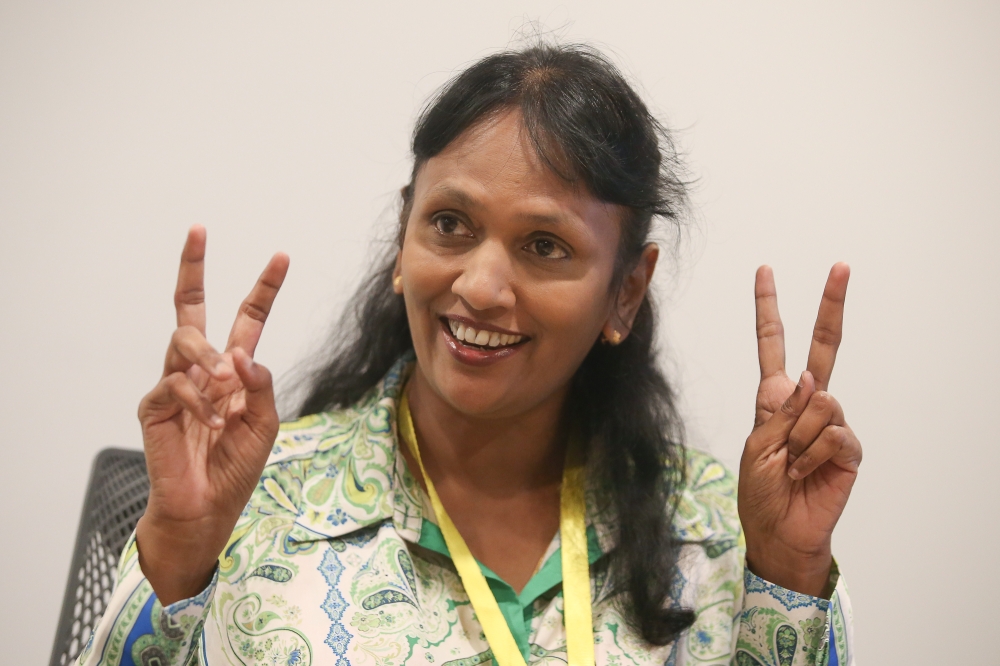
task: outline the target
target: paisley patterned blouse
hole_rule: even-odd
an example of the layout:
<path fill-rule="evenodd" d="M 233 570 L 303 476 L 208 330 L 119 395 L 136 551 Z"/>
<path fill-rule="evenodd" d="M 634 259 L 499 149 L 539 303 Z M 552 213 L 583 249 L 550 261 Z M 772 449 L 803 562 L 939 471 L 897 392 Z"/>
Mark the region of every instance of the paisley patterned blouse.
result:
<path fill-rule="evenodd" d="M 314 415 L 283 425 L 257 487 L 236 526 L 209 587 L 195 597 L 162 607 L 139 567 L 133 537 L 120 558 L 116 590 L 78 663 L 90 665 L 373 665 L 432 664 L 436 666 L 469 666 L 492 663 L 492 656 L 425 497 L 397 450 L 396 407 L 406 367 L 402 360 L 367 397 L 351 408 Z M 608 590 L 607 555 L 614 547 L 613 519 L 588 492 L 588 538 L 597 665 L 685 664 L 754 666 L 852 664 L 851 608 L 842 577 L 833 571 L 831 600 L 806 596 L 764 581 L 746 570 L 734 479 L 721 464 L 704 454 L 689 450 L 687 483 L 681 495 L 674 528 L 683 545 L 674 603 L 697 610 L 697 622 L 674 643 L 660 648 L 648 645 L 624 622 Z M 559 542 L 557 534 L 534 576 L 519 594 L 486 568 L 482 568 L 528 664 L 566 664 Z"/>

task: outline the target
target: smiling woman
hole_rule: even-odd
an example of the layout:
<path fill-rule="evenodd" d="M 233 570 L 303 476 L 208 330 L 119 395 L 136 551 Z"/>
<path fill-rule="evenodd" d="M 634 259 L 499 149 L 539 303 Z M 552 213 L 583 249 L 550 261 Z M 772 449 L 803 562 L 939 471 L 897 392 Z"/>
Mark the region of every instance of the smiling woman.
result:
<path fill-rule="evenodd" d="M 151 483 L 149 506 L 121 560 L 118 586 L 82 663 L 207 663 L 366 664 L 685 663 L 753 665 L 851 663 L 851 607 L 830 551 L 830 538 L 856 476 L 862 451 L 836 400 L 825 391 L 840 339 L 847 266 L 834 266 L 821 305 L 807 370 L 796 385 L 784 372 L 784 345 L 771 272 L 763 267 L 756 278 L 761 376 L 756 425 L 747 440 L 739 485 L 716 460 L 682 446 L 672 390 L 655 361 L 655 312 L 647 290 L 660 254 L 648 240 L 654 219 L 676 219 L 685 208 L 685 190 L 670 137 L 611 63 L 587 47 L 542 45 L 485 58 L 456 77 L 424 111 L 414 132 L 412 180 L 403 188 L 398 243 L 359 290 L 295 423 L 278 425 L 269 373 L 251 358 L 289 260 L 276 254 L 243 305 L 224 353 L 204 340 L 204 228 L 192 227 L 183 254 L 176 298 L 178 324 L 161 381 L 139 406 Z"/>

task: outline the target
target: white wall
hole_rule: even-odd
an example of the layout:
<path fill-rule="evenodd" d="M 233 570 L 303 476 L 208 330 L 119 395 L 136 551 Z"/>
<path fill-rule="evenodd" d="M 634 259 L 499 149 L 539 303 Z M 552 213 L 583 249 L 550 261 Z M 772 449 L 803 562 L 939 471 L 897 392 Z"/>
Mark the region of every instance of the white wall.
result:
<path fill-rule="evenodd" d="M 700 182 L 695 194 L 697 221 L 674 280 L 661 285 L 667 317 L 664 331 L 689 418 L 691 440 L 735 466 L 751 422 L 756 373 L 752 288 L 754 267 L 774 264 L 788 333 L 790 371 L 801 369 L 822 284 L 830 264 L 843 258 L 853 264 L 845 340 L 832 387 L 866 448 L 862 475 L 835 538 L 835 550 L 854 595 L 860 656 L 866 664 L 992 663 L 993 609 L 1000 587 L 996 558 L 998 502 L 998 261 L 1000 202 L 1000 5 L 986 2 L 789 4 L 682 2 L 553 3 L 504 1 L 379 7 L 374 3 L 80 3 L 0 1 L 0 421 L 3 425 L 0 645 L 20 663 L 43 663 L 50 649 L 90 461 L 103 446 L 141 446 L 135 412 L 139 399 L 156 381 L 173 321 L 170 297 L 184 231 L 194 221 L 208 225 L 209 337 L 222 344 L 235 308 L 273 250 L 289 251 L 293 264 L 258 354 L 280 376 L 315 346 L 363 269 L 373 226 L 408 173 L 407 138 L 417 110 L 427 95 L 463 65 L 508 43 L 525 18 L 539 19 L 565 38 L 589 40 L 612 51 L 678 135 Z"/>

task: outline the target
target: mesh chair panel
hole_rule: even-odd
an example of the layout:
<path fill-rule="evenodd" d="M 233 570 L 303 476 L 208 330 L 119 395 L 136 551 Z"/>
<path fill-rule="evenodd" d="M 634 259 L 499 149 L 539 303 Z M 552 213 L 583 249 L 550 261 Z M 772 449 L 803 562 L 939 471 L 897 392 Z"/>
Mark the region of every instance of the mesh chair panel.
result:
<path fill-rule="evenodd" d="M 96 456 L 89 482 L 54 644 L 50 666 L 67 666 L 75 661 L 85 646 L 93 629 L 100 621 L 115 584 L 117 564 L 120 553 L 146 507 L 149 485 L 143 451 L 116 449 L 105 449 Z"/>

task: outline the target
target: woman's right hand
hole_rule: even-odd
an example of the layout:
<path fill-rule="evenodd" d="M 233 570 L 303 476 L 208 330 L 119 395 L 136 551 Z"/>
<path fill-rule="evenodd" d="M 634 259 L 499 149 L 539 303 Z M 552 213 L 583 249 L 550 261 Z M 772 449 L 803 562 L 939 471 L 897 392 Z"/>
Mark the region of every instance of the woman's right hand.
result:
<path fill-rule="evenodd" d="M 270 372 L 252 359 L 269 311 L 290 265 L 286 254 L 276 253 L 239 309 L 224 352 L 218 352 L 207 342 L 204 285 L 205 229 L 198 224 L 190 229 L 181 259 L 175 298 L 178 325 L 167 352 L 163 375 L 156 387 L 141 400 L 138 413 L 142 428 L 146 460 L 151 485 L 147 509 L 137 526 L 136 535 L 141 569 L 164 606 L 200 593 L 210 580 L 216 562 L 257 483 L 279 429 Z"/>

